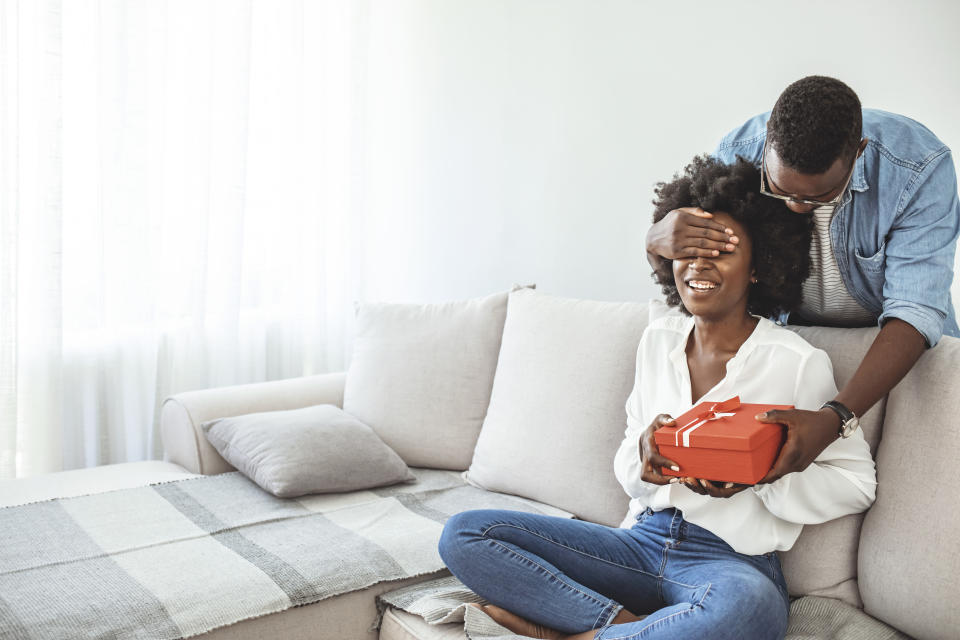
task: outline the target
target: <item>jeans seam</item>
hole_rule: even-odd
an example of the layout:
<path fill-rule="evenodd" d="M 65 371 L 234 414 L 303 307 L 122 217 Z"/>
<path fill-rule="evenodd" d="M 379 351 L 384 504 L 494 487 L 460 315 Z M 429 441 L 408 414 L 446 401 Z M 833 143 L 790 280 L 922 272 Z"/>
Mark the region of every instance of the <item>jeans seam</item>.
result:
<path fill-rule="evenodd" d="M 607 640 L 633 640 L 640 637 L 646 630 L 662 622 L 665 622 L 676 616 L 689 613 L 694 609 L 701 606 L 704 600 L 712 587 L 712 583 L 707 583 L 707 587 L 699 601 L 688 609 L 676 612 L 664 618 L 653 621 L 638 631 L 629 635 L 606 639 Z"/>
<path fill-rule="evenodd" d="M 601 605 L 605 608 L 610 605 L 610 602 L 605 602 L 596 598 L 592 595 L 581 590 L 563 580 L 558 576 L 549 570 L 533 560 L 516 552 L 502 544 L 498 540 L 491 538 L 484 538 L 495 544 L 511 555 L 518 557 L 536 566 L 555 579 L 561 584 Z"/>
<path fill-rule="evenodd" d="M 674 580 L 667 578 L 664 576 L 660 576 L 663 581 L 686 588 L 697 588 L 703 585 L 693 585 L 687 584 Z"/>
<path fill-rule="evenodd" d="M 668 559 L 668 554 L 671 542 L 667 542 L 663 547 L 661 558 L 661 562 L 657 578 L 657 591 L 658 597 L 662 602 L 664 599 L 663 586 L 663 582 L 666 578 L 664 576 Z"/>
<path fill-rule="evenodd" d="M 660 576 L 636 568 L 623 565 L 622 564 L 598 557 L 575 548 L 570 547 L 550 538 L 520 526 L 512 524 L 498 523 L 488 527 L 488 528 L 480 533 L 482 537 L 487 538 L 488 532 L 497 527 L 509 527 L 518 529 L 556 545 L 581 555 L 620 568 L 639 573 L 656 578 Z M 493 538 L 488 538 L 494 540 Z"/>
<path fill-rule="evenodd" d="M 611 619 L 617 615 L 624 607 L 613 600 L 598 616 L 592 628 L 599 628 L 611 624 Z M 613 609 L 617 607 L 621 608 L 615 612 L 611 610 L 606 616 L 606 624 L 600 622 L 600 621 L 607 609 Z"/>
<path fill-rule="evenodd" d="M 782 571 L 778 571 L 774 556 L 775 552 L 772 552 L 768 557 L 771 574 L 771 579 L 774 583 L 778 591 L 786 600 L 789 608 L 789 594 L 786 588 L 783 586 L 778 578 L 782 577 Z"/>

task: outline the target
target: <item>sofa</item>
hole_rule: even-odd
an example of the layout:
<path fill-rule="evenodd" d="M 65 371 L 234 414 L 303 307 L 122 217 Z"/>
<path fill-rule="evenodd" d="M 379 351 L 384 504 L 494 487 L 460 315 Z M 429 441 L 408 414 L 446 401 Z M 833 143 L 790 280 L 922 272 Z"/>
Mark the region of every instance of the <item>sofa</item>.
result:
<path fill-rule="evenodd" d="M 206 438 L 201 425 L 216 418 L 324 404 L 336 405 L 365 421 L 414 469 L 445 469 L 460 475 L 465 484 L 497 495 L 511 495 L 582 519 L 617 527 L 626 512 L 628 499 L 613 477 L 612 458 L 625 428 L 623 405 L 633 383 L 635 349 L 652 310 L 647 303 L 580 300 L 547 295 L 525 286 L 481 299 L 434 305 L 358 305 L 353 357 L 349 371 L 181 393 L 165 400 L 160 417 L 165 459 L 71 471 L 0 483 L 0 507 L 234 472 Z M 793 602 L 838 602 L 874 625 L 871 637 L 957 638 L 960 610 L 954 603 L 960 568 L 960 501 L 952 484 L 953 466 L 960 457 L 960 340 L 947 337 L 924 355 L 904 380 L 860 421 L 878 466 L 878 498 L 868 512 L 805 528 L 793 549 L 780 555 Z M 195 637 L 208 639 L 249 638 L 410 640 L 465 637 L 462 623 L 431 624 L 409 613 L 387 607 L 380 625 L 376 597 L 402 587 L 450 574 L 440 567 L 434 572 L 399 580 L 387 580 L 313 603 L 223 625 Z M 830 355 L 838 387 L 848 381 L 874 339 L 878 329 L 790 328 Z M 816 637 L 795 628 L 793 637 Z M 425 547 L 437 545 L 433 538 L 422 540 Z"/>

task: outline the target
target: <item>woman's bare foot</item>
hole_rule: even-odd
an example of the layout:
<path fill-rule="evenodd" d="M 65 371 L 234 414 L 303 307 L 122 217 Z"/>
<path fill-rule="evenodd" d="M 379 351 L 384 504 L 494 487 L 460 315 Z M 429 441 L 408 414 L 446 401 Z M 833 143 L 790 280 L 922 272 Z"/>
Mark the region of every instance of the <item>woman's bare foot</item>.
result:
<path fill-rule="evenodd" d="M 560 632 L 532 622 L 496 605 L 481 605 L 474 602 L 469 605 L 482 610 L 496 622 L 516 634 L 533 638 L 552 640 L 564 640 L 567 636 Z"/>

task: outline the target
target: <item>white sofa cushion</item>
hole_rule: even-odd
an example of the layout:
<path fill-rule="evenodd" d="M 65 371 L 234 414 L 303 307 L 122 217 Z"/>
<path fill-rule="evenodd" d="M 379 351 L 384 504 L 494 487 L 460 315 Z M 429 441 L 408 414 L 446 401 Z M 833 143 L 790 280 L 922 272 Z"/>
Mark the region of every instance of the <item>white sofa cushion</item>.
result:
<path fill-rule="evenodd" d="M 490 490 L 515 494 L 564 508 L 583 519 L 617 527 L 627 511 L 628 497 L 614 476 L 613 460 L 626 426 L 625 402 L 633 386 L 637 346 L 648 321 L 648 303 L 603 302 L 555 297 L 527 289 L 511 292 L 490 404 L 467 477 L 470 482 Z"/>
<path fill-rule="evenodd" d="M 377 630 L 371 628 L 371 622 L 377 618 L 376 595 L 450 573 L 444 569 L 438 572 L 403 579 L 380 582 L 361 590 L 353 591 L 312 603 L 254 618 L 250 618 L 192 637 L 191 640 L 262 640 L 266 639 L 299 640 L 378 640 L 382 637 Z"/>
<path fill-rule="evenodd" d="M 960 396 L 957 392 L 957 366 L 960 361 L 960 339 L 945 336 L 934 348 L 928 350 L 888 396 L 882 441 L 876 456 L 879 483 L 876 501 L 865 517 L 860 538 L 858 568 L 860 591 L 866 612 L 917 638 L 956 638 L 960 627 L 960 609 L 957 605 L 957 577 L 960 573 L 960 544 L 956 541 L 960 527 L 960 509 L 955 487 L 957 461 L 960 456 Z"/>
<path fill-rule="evenodd" d="M 862 607 L 857 584 L 857 550 L 864 513 L 848 515 L 819 525 L 805 525 L 797 541 L 789 551 L 779 553 L 790 594 L 795 596 L 814 595 L 840 599 L 855 607 Z M 831 359 L 837 386 L 842 389 L 854 374 L 878 332 L 877 327 L 856 329 L 799 326 L 789 328 L 815 346 L 827 352 Z M 881 434 L 886 398 L 882 399 L 860 419 L 864 436 L 875 456 Z"/>
<path fill-rule="evenodd" d="M 816 638 L 827 640 L 909 640 L 908 636 L 855 608 L 834 599 L 808 596 L 791 602 L 789 624 L 784 640 L 811 640 Z M 492 636 L 472 633 L 468 636 L 461 621 L 438 624 L 428 622 L 421 616 L 390 606 L 384 613 L 379 640 L 461 640 L 487 638 Z M 500 640 L 521 637 L 512 635 L 496 634 Z M 478 619 L 474 613 L 468 612 L 471 620 Z"/>
<path fill-rule="evenodd" d="M 224 459 L 266 491 L 278 497 L 295 497 L 308 494 L 353 491 L 416 480 L 414 476 L 398 455 L 381 440 L 371 428 L 334 405 L 323 404 L 292 410 L 263 412 L 211 420 L 201 426 L 207 437 Z"/>
<path fill-rule="evenodd" d="M 433 304 L 356 303 L 356 335 L 344 390 L 343 409 L 370 426 L 408 465 L 456 470 L 467 469 L 488 405 L 506 311 L 508 293 L 500 293 L 477 299 Z"/>
<path fill-rule="evenodd" d="M 390 606 L 384 613 L 379 640 L 468 640 L 463 623 L 459 622 L 436 624 L 429 624 L 421 617 Z"/>

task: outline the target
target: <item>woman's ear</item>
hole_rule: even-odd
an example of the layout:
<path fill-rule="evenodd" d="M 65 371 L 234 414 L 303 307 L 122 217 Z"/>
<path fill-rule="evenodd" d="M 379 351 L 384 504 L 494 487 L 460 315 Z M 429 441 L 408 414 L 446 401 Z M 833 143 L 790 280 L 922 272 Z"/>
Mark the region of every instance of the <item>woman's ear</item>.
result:
<path fill-rule="evenodd" d="M 752 270 L 751 271 L 750 282 L 754 284 L 755 284 L 759 281 L 758 280 L 756 276 L 756 270 L 754 269 Z"/>

